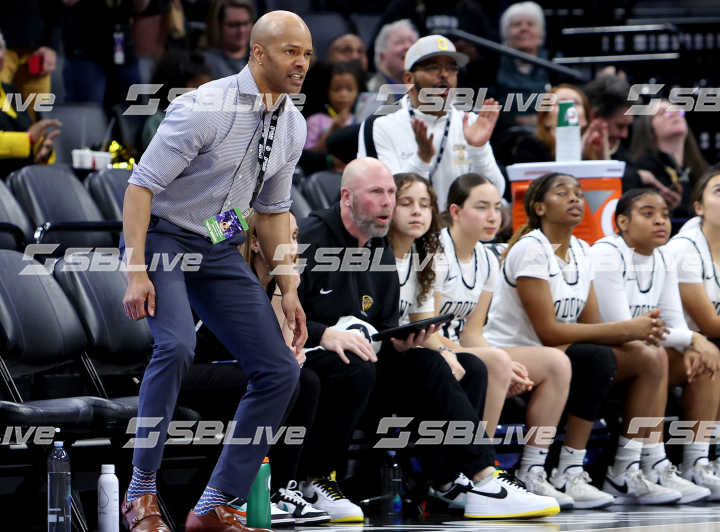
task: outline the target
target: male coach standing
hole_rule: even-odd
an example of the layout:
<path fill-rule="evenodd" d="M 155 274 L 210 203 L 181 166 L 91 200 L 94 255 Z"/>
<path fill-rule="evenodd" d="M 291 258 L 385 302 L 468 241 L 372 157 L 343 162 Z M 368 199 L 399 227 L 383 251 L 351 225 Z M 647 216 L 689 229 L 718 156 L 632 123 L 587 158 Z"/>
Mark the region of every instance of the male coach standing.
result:
<path fill-rule="evenodd" d="M 250 378 L 247 392 L 236 410 L 234 438 L 252 438 L 258 425 L 278 427 L 298 380 L 299 367 L 285 343 L 272 309 L 263 289 L 235 247 L 245 238 L 238 228 L 251 213 L 265 257 L 274 257 L 276 246 L 290 243 L 289 207 L 292 174 L 305 141 L 306 128 L 304 119 L 285 93 L 299 93 L 312 55 L 312 37 L 301 17 L 286 11 L 273 11 L 260 18 L 252 29 L 250 62 L 241 72 L 205 85 L 174 100 L 146 152 L 130 178 L 124 202 L 123 223 L 130 282 L 123 301 L 127 315 L 136 320 L 147 317 L 155 342 L 154 351 L 141 385 L 138 416 L 137 442 L 154 442 L 146 448 L 134 447 L 133 474 L 122 509 L 132 532 L 167 532 L 157 507 L 155 479 L 182 380 L 194 357 L 195 335 L 191 306 L 232 354 Z M 247 531 L 225 507 L 232 499 L 245 497 L 268 447 L 266 441 L 261 445 L 225 445 L 201 499 L 187 517 L 185 531 Z M 297 278 L 282 275 L 276 279 L 282 291 L 282 307 L 294 334 L 293 349 L 300 351 L 307 337 L 305 316 L 297 296 Z M 197 271 L 182 271 L 179 267 L 147 272 L 144 266 L 151 255 L 165 252 L 171 260 L 179 254 L 197 253 L 203 258 Z M 207 110 L 207 95 L 220 95 L 220 110 Z M 274 264 L 291 264 L 289 255 Z M 271 94 L 273 105 L 252 105 L 266 102 Z"/>

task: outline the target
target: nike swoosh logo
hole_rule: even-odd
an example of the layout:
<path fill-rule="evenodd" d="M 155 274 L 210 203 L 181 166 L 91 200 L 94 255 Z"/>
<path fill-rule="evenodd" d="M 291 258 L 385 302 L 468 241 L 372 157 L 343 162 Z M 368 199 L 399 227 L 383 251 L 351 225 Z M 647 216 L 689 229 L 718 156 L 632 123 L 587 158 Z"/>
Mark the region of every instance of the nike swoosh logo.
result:
<path fill-rule="evenodd" d="M 323 289 L 320 289 L 320 294 L 323 295 L 327 295 L 329 294 L 334 291 L 331 289 L 327 290 Z"/>
<path fill-rule="evenodd" d="M 606 480 L 618 491 L 623 494 L 627 494 L 628 490 L 628 486 L 625 482 L 622 486 L 615 483 L 608 477 L 606 477 Z"/>
<path fill-rule="evenodd" d="M 485 496 L 497 499 L 503 499 L 507 497 L 507 490 L 503 487 L 501 487 L 501 490 L 497 493 L 489 493 L 473 490 L 469 490 L 470 492 L 483 496 Z"/>
<path fill-rule="evenodd" d="M 318 501 L 318 497 L 317 493 L 313 493 L 313 496 L 311 497 L 304 496 L 303 498 L 308 502 L 312 504 L 313 504 Z"/>

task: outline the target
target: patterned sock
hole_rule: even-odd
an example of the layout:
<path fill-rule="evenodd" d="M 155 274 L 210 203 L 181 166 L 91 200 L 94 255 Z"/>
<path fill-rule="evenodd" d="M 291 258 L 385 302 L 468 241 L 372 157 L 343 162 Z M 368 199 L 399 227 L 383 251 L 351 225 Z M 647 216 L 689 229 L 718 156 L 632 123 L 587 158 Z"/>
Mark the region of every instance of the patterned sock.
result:
<path fill-rule="evenodd" d="M 127 501 L 131 502 L 145 494 L 156 494 L 156 471 L 146 471 L 136 467 L 133 467 L 133 471 L 127 494 Z"/>
<path fill-rule="evenodd" d="M 237 498 L 223 492 L 220 490 L 207 486 L 192 512 L 198 515 L 204 515 L 208 513 L 218 506 L 225 505 Z"/>

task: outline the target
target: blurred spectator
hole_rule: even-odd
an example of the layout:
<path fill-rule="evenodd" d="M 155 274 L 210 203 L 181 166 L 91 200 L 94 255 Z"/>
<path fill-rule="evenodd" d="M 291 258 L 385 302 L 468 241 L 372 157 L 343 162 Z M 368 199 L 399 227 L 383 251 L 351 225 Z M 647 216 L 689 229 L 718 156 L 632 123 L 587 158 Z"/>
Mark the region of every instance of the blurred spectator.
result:
<path fill-rule="evenodd" d="M 141 14 L 148 6 L 151 0 L 116 0 L 111 2 L 92 0 L 62 0 L 65 5 L 63 38 L 65 55 L 65 61 L 63 74 L 67 100 L 73 102 L 95 102 L 103 105 L 108 109 L 117 103 L 126 101 L 128 89 L 132 84 L 140 83 L 140 73 L 131 28 L 131 21 L 134 16 Z"/>
<path fill-rule="evenodd" d="M 372 92 L 378 92 L 380 87 L 385 84 L 401 84 L 404 70 L 404 60 L 406 52 L 419 37 L 417 31 L 408 19 L 400 20 L 383 26 L 375 39 L 374 48 L 374 64 L 377 72 L 367 83 L 368 90 Z"/>
<path fill-rule="evenodd" d="M 152 97 L 160 99 L 158 110 L 146 120 L 142 133 L 141 145 L 143 152 L 147 147 L 164 117 L 171 98 L 178 97 L 177 88 L 195 89 L 206 82 L 213 80 L 210 68 L 205 62 L 202 54 L 198 52 L 189 52 L 182 50 L 169 50 L 159 62 L 151 80 L 152 84 L 162 84 L 161 89 Z"/>
<path fill-rule="evenodd" d="M 640 116 L 635 120 L 630 151 L 631 166 L 636 171 L 627 175 L 623 181 L 623 190 L 645 186 L 651 186 L 657 189 L 666 201 L 673 215 L 681 217 L 689 217 L 694 215 L 692 204 L 691 191 L 697 179 L 708 170 L 708 165 L 701 154 L 694 137 L 687 124 L 684 111 L 664 99 L 655 106 L 654 113 L 650 116 Z"/>
<path fill-rule="evenodd" d="M 0 81 L 14 85 L 22 95 L 23 101 L 27 101 L 30 96 L 39 93 L 50 93 L 51 89 L 50 75 L 56 68 L 56 52 L 59 48 L 61 32 L 60 16 L 62 5 L 58 2 L 50 2 L 39 0 L 5 0 L 2 4 L 2 15 L 0 19 L 0 29 L 5 39 L 5 60 L 0 75 Z M 35 120 L 34 97 L 28 109 L 29 116 Z"/>
<path fill-rule="evenodd" d="M 591 111 L 590 121 L 598 118 L 607 124 L 609 150 L 609 154 L 612 159 L 627 161 L 628 155 L 623 140 L 628 138 L 630 126 L 633 122 L 633 116 L 626 113 L 630 106 L 628 101 L 629 85 L 621 76 L 602 76 L 585 85 L 584 90 L 590 103 Z"/>
<path fill-rule="evenodd" d="M 392 0 L 385 10 L 377 28 L 401 19 L 409 19 L 417 30 L 420 36 L 425 36 L 429 34 L 443 34 L 445 29 L 459 29 L 492 40 L 497 40 L 497 33 L 493 28 L 479 2 L 475 0 L 459 0 L 452 2 L 437 0 Z M 476 45 L 466 40 L 453 38 L 457 51 L 468 55 L 470 63 L 467 68 L 471 69 L 474 63 L 483 63 L 483 55 Z M 476 77 L 487 85 L 487 69 L 482 69 L 482 73 Z M 374 45 L 369 52 L 372 57 L 375 52 Z M 458 86 L 471 86 L 464 83 Z"/>
<path fill-rule="evenodd" d="M 359 36 L 348 33 L 339 36 L 333 39 L 330 43 L 327 56 L 330 63 L 340 62 L 357 61 L 361 64 L 363 72 L 367 72 L 368 68 L 368 62 L 365 44 Z"/>
<path fill-rule="evenodd" d="M 307 136 L 305 149 L 320 152 L 326 152 L 325 142 L 329 134 L 354 122 L 353 109 L 359 93 L 359 89 L 362 83 L 363 72 L 358 61 L 327 64 L 317 63 L 313 67 L 313 75 L 310 84 L 306 86 L 306 94 L 317 98 L 322 95 L 322 107 L 317 103 L 307 102 L 309 110 L 320 108 L 323 109 L 309 115 L 307 119 Z"/>
<path fill-rule="evenodd" d="M 497 187 L 501 195 L 505 189 L 505 180 L 497 164 L 489 141 L 499 115 L 499 110 L 490 110 L 497 102 L 491 99 L 483 101 L 487 106 L 478 113 L 461 111 L 449 101 L 452 91 L 456 88 L 458 72 L 469 60 L 465 54 L 457 52 L 452 42 L 440 35 L 429 35 L 421 38 L 411 46 L 405 57 L 403 81 L 412 87 L 400 101 L 396 111 L 364 121 L 358 134 L 358 158 L 369 156 L 381 160 L 393 173 L 412 172 L 428 179 L 436 192 L 440 208 L 444 210 L 451 183 L 461 174 L 471 172 L 482 174 Z M 430 88 L 436 90 L 436 102 L 443 104 L 438 109 L 434 104 L 420 103 L 420 92 Z"/>
<path fill-rule="evenodd" d="M 34 124 L 28 113 L 18 107 L 15 98 L 10 99 L 7 95 L 15 95 L 19 92 L 14 86 L 1 82 L 0 87 L 0 179 L 4 179 L 11 172 L 23 166 L 31 164 L 48 164 L 54 162 L 55 156 L 53 148 L 53 140 L 60 132 L 59 128 L 61 124 L 58 120 L 41 120 Z M 0 70 L 2 69 L 6 52 L 5 41 L 0 33 Z"/>
<path fill-rule="evenodd" d="M 151 0 L 149 5 L 142 14 L 134 18 L 132 32 L 138 58 L 141 79 L 143 83 L 149 83 L 156 65 L 164 53 L 168 42 L 168 38 L 178 39 L 184 37 L 184 20 L 181 0 Z M 178 25 L 180 25 L 180 33 L 178 33 Z"/>
<path fill-rule="evenodd" d="M 537 3 L 530 1 L 513 4 L 507 8 L 500 18 L 500 32 L 503 43 L 507 46 L 536 57 L 547 58 L 547 52 L 541 48 L 545 39 L 545 21 L 542 9 Z M 496 78 L 496 87 L 498 98 L 504 103 L 509 93 L 517 93 L 523 95 L 523 101 L 527 101 L 534 94 L 539 94 L 549 89 L 550 79 L 546 69 L 502 54 Z M 534 107 L 532 106 L 526 111 L 514 110 L 516 123 L 529 124 L 534 123 L 536 118 Z"/>
<path fill-rule="evenodd" d="M 244 68 L 248 61 L 250 35 L 255 18 L 255 8 L 252 0 L 213 0 L 208 11 L 206 37 L 204 45 L 208 48 L 204 53 L 206 62 L 212 70 L 215 79 L 237 74 Z"/>
<path fill-rule="evenodd" d="M 555 160 L 555 131 L 557 124 L 558 111 L 559 107 L 558 102 L 563 101 L 574 101 L 582 136 L 582 148 L 583 160 L 609 159 L 609 146 L 607 130 L 607 126 L 602 119 L 596 118 L 590 122 L 588 118 L 591 114 L 590 103 L 583 91 L 577 87 L 567 84 L 561 84 L 552 88 L 549 93 L 555 94 L 556 100 L 551 111 L 542 111 L 538 112 L 537 129 L 537 135 L 548 152 L 549 160 Z"/>
<path fill-rule="evenodd" d="M 514 163 L 555 161 L 555 134 L 559 105 L 559 101 L 574 101 L 582 136 L 582 146 L 583 159 L 609 159 L 608 150 L 607 127 L 601 119 L 597 118 L 592 122 L 587 121 L 591 113 L 589 101 L 580 88 L 568 84 L 561 84 L 550 89 L 549 94 L 554 94 L 556 98 L 550 111 L 540 111 L 537 116 L 537 124 L 535 130 L 529 132 L 525 126 L 516 126 L 507 128 L 492 138 L 496 159 L 499 164 L 506 166 Z"/>

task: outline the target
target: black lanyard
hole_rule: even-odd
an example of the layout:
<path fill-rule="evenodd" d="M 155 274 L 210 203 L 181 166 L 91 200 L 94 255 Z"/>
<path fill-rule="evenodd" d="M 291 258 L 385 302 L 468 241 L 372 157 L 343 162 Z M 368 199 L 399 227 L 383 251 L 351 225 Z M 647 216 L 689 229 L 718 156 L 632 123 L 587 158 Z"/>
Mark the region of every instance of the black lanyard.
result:
<path fill-rule="evenodd" d="M 248 207 L 252 208 L 263 186 L 265 172 L 266 172 L 273 144 L 277 123 L 279 118 L 281 105 L 279 105 L 271 115 L 267 136 L 261 135 L 258 144 L 258 163 L 260 168 L 257 176 L 256 185 Z"/>
<path fill-rule="evenodd" d="M 435 161 L 429 172 L 428 178 L 432 186 L 432 177 L 437 169 L 438 167 L 444 152 L 449 132 L 451 120 L 451 112 L 448 110 L 448 114 L 443 135 Z M 408 111 L 411 119 L 415 119 L 415 112 L 408 97 Z"/>

